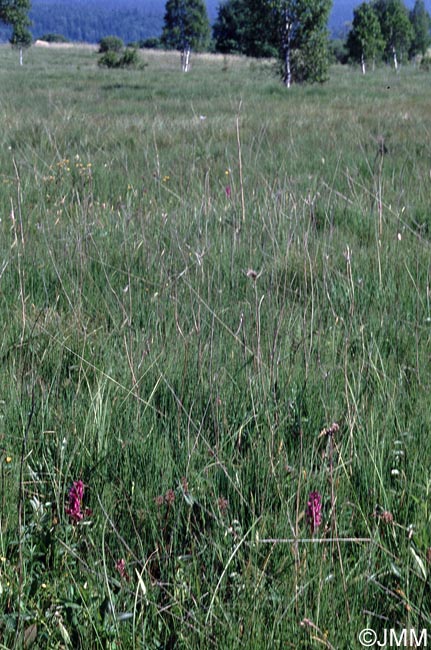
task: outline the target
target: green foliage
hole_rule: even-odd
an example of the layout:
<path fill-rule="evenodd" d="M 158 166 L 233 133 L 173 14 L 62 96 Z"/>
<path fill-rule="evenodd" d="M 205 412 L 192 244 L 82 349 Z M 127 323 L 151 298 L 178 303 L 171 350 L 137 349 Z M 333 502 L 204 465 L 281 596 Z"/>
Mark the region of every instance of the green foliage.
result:
<path fill-rule="evenodd" d="M 213 28 L 213 34 L 215 42 L 215 51 L 226 54 L 232 53 L 247 54 L 248 52 L 247 34 L 248 20 L 250 16 L 245 0 L 227 0 L 219 5 L 218 16 Z"/>
<path fill-rule="evenodd" d="M 210 40 L 210 28 L 206 8 L 203 0 L 167 0 L 164 21 L 164 26 L 161 38 L 162 43 L 166 48 L 184 51 L 191 48 L 197 52 L 207 50 Z"/>
<path fill-rule="evenodd" d="M 138 47 L 144 49 L 162 49 L 162 43 L 160 38 L 152 37 L 154 38 L 149 38 L 138 42 Z"/>
<path fill-rule="evenodd" d="M 13 47 L 20 48 L 25 48 L 29 47 L 32 43 L 32 36 L 30 32 L 25 25 L 25 22 L 21 23 L 16 23 L 13 27 L 12 35 L 10 39 L 10 42 Z"/>
<path fill-rule="evenodd" d="M 108 51 L 103 54 L 103 56 L 99 58 L 98 63 L 100 67 L 114 68 L 119 67 L 119 63 L 121 58 L 119 54 L 114 51 Z"/>
<path fill-rule="evenodd" d="M 99 41 L 99 53 L 103 53 L 110 52 L 119 53 L 124 47 L 124 43 L 122 39 L 116 36 L 111 35 L 103 38 Z"/>
<path fill-rule="evenodd" d="M 330 54 L 333 63 L 346 64 L 348 60 L 349 54 L 348 48 L 345 40 L 340 39 L 331 39 L 329 47 Z"/>
<path fill-rule="evenodd" d="M 120 67 L 135 67 L 139 65 L 139 57 L 136 48 L 126 48 L 122 56 L 119 68 Z"/>
<path fill-rule="evenodd" d="M 249 56 L 260 58 L 261 57 L 278 57 L 280 49 L 280 29 L 279 14 L 276 5 L 266 0 L 245 0 L 246 27 L 244 36 L 245 44 L 245 53 Z"/>
<path fill-rule="evenodd" d="M 431 42 L 430 34 L 431 22 L 431 18 L 429 14 L 426 10 L 425 5 L 423 0 L 415 0 L 414 6 L 409 15 L 413 31 L 413 35 L 410 47 L 410 56 L 413 57 L 418 54 L 425 55 Z"/>
<path fill-rule="evenodd" d="M 20 24 L 27 26 L 31 23 L 28 18 L 28 12 L 30 11 L 31 5 L 30 0 L 0 0 L 0 21 L 4 22 L 12 26 Z"/>
<path fill-rule="evenodd" d="M 352 26 L 347 39 L 347 46 L 349 53 L 351 59 L 359 63 L 363 66 L 363 72 L 365 72 L 365 63 L 371 62 L 374 64 L 381 56 L 384 50 L 385 44 L 382 33 L 378 16 L 373 6 L 367 2 L 364 2 L 354 10 Z"/>
<path fill-rule="evenodd" d="M 407 56 L 409 51 L 413 36 L 413 29 L 409 19 L 408 12 L 402 0 L 374 0 L 373 5 L 379 19 L 382 35 L 385 42 L 385 52 L 388 60 L 393 60 L 396 68 L 397 66 L 397 59 L 401 60 Z"/>
<path fill-rule="evenodd" d="M 283 74 L 284 82 L 288 87 L 293 82 L 322 82 L 327 80 L 330 62 L 327 23 L 333 0 L 278 0 L 275 4 L 278 14 L 278 22 L 281 32 L 280 55 L 284 67 Z"/>
<path fill-rule="evenodd" d="M 113 36 L 106 36 L 99 43 L 99 53 L 103 54 L 98 61 L 98 65 L 101 67 L 114 68 L 133 68 L 142 67 L 139 61 L 139 57 L 136 48 L 128 48 L 124 49 L 124 43 L 119 37 Z"/>
<path fill-rule="evenodd" d="M 30 7 L 30 0 L 0 0 L 0 21 L 4 22 L 12 27 L 12 34 L 9 42 L 15 47 L 20 49 L 31 46 L 32 41 L 32 37 L 28 28 L 31 23 L 28 14 Z"/>
<path fill-rule="evenodd" d="M 139 60 L 139 56 L 135 48 L 127 48 L 121 52 L 114 50 L 108 50 L 99 58 L 98 63 L 99 67 L 116 68 L 132 68 L 141 67 Z"/>
<path fill-rule="evenodd" d="M 41 40 L 52 43 L 66 43 L 70 42 L 68 38 L 61 34 L 53 33 L 46 33 L 41 36 L 40 39 Z"/>
<path fill-rule="evenodd" d="M 218 17 L 214 26 L 215 50 L 222 53 L 237 53 L 258 58 L 277 57 L 279 50 L 279 27 L 277 14 L 273 7 L 265 0 L 228 0 L 219 6 Z"/>
<path fill-rule="evenodd" d="M 430 55 L 426 55 L 421 59 L 420 64 L 420 68 L 422 71 L 429 72 L 431 71 L 431 57 Z"/>
<path fill-rule="evenodd" d="M 217 52 L 236 52 L 255 57 L 280 57 L 284 67 L 283 76 L 297 82 L 320 82 L 327 79 L 329 63 L 329 47 L 327 25 L 332 0 L 275 0 L 270 2 L 266 0 L 229 0 L 219 8 L 218 19 L 214 27 L 214 35 Z"/>

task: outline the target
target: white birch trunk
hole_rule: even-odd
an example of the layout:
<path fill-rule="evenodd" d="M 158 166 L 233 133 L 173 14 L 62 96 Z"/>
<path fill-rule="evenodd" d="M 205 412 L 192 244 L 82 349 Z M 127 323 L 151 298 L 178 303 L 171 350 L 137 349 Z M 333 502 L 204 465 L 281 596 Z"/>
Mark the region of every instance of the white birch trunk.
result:
<path fill-rule="evenodd" d="M 395 71 L 398 71 L 398 66 L 397 55 L 395 47 L 393 45 L 392 49 L 393 53 L 393 58 Z"/>
<path fill-rule="evenodd" d="M 292 77 L 291 73 L 290 52 L 290 48 L 288 47 L 286 48 L 285 57 L 285 84 L 287 88 L 290 88 L 291 86 Z"/>
<path fill-rule="evenodd" d="M 19 50 L 19 63 L 21 67 L 23 64 L 23 48 L 20 47 Z"/>
<path fill-rule="evenodd" d="M 190 54 L 191 52 L 190 47 L 188 47 L 181 51 L 181 67 L 183 72 L 188 72 L 190 68 Z"/>
<path fill-rule="evenodd" d="M 284 63 L 285 67 L 284 76 L 284 82 L 286 87 L 290 89 L 292 81 L 291 62 L 291 26 L 287 10 L 286 9 L 285 18 L 284 48 Z"/>
<path fill-rule="evenodd" d="M 366 73 L 366 66 L 364 53 L 362 51 L 361 58 L 361 66 L 362 74 L 365 75 Z"/>

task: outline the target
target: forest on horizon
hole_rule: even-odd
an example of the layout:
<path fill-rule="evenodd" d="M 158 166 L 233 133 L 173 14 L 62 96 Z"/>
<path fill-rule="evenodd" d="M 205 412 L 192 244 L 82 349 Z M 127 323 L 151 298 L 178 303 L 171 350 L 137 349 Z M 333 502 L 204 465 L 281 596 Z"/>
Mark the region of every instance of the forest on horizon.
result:
<path fill-rule="evenodd" d="M 50 0 L 33 0 L 30 15 L 32 21 L 31 32 L 35 39 L 50 33 L 60 34 L 73 41 L 95 43 L 108 34 L 116 35 L 126 42 L 138 41 L 160 36 L 163 26 L 165 0 L 122 0 L 120 6 L 117 0 Z M 346 24 L 351 20 L 353 7 L 357 4 L 356 0 L 340 0 L 335 2 L 329 21 L 329 27 L 333 36 L 337 36 L 347 31 Z M 206 0 L 209 19 L 212 25 L 215 21 L 220 0 Z M 9 28 L 0 23 L 0 42 L 6 42 L 9 37 Z"/>

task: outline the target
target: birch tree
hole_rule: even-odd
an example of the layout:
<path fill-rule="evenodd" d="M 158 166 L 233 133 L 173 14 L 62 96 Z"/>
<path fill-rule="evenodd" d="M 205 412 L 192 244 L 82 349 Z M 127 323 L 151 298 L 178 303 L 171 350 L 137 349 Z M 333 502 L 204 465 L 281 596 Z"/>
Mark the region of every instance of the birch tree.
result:
<path fill-rule="evenodd" d="M 371 60 L 374 68 L 376 58 L 382 54 L 384 49 L 385 43 L 382 34 L 379 21 L 376 13 L 372 6 L 367 2 L 363 2 L 360 6 L 355 9 L 353 18 L 352 27 L 348 35 L 347 42 L 347 47 L 351 58 L 360 63 L 363 75 L 366 73 L 366 63 Z"/>
<path fill-rule="evenodd" d="M 293 82 L 322 82 L 328 79 L 329 61 L 329 45 L 327 24 L 333 0 L 276 0 L 275 5 L 279 17 L 280 31 L 280 54 L 283 65 L 283 80 L 286 87 L 290 88 Z"/>
<path fill-rule="evenodd" d="M 253 57 L 279 57 L 281 61 L 283 82 L 289 89 L 293 83 L 312 82 L 322 82 L 327 79 L 330 61 L 327 23 L 333 0 L 228 0 L 219 9 L 219 17 L 215 29 L 216 47 L 221 51 L 237 51 Z"/>
<path fill-rule="evenodd" d="M 210 38 L 210 28 L 205 3 L 201 0 L 168 0 L 166 4 L 164 22 L 164 26 L 161 39 L 163 45 L 169 49 L 176 49 L 180 51 L 181 55 L 181 67 L 184 72 L 189 71 L 190 59 L 190 54 L 192 49 L 199 51 L 205 50 L 208 47 Z"/>
<path fill-rule="evenodd" d="M 401 0 L 376 0 L 373 5 L 378 16 L 383 37 L 385 41 L 387 57 L 392 58 L 394 67 L 397 72 L 399 61 L 408 53 L 413 35 L 413 31 L 406 8 Z"/>
<path fill-rule="evenodd" d="M 409 16 L 413 31 L 413 36 L 410 49 L 410 56 L 414 57 L 418 54 L 425 55 L 430 44 L 430 33 L 431 21 L 429 13 L 426 10 L 425 5 L 423 0 L 416 0 L 413 8 L 410 12 Z"/>
<path fill-rule="evenodd" d="M 19 50 L 19 61 L 21 66 L 23 63 L 23 49 L 30 46 L 32 41 L 32 36 L 28 29 L 31 22 L 28 16 L 31 7 L 30 0 L 0 0 L 0 21 L 4 22 L 12 27 L 12 35 L 10 39 L 11 45 Z"/>

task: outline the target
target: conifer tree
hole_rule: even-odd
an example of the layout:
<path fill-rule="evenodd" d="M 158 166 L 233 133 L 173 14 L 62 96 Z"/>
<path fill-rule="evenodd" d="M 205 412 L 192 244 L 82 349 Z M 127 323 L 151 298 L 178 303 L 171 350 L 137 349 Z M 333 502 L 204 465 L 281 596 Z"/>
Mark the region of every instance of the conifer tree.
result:
<path fill-rule="evenodd" d="M 244 0 L 227 0 L 218 7 L 218 15 L 213 28 L 213 33 L 216 51 L 225 54 L 232 53 L 247 54 L 247 35 L 249 24 L 249 15 Z"/>

